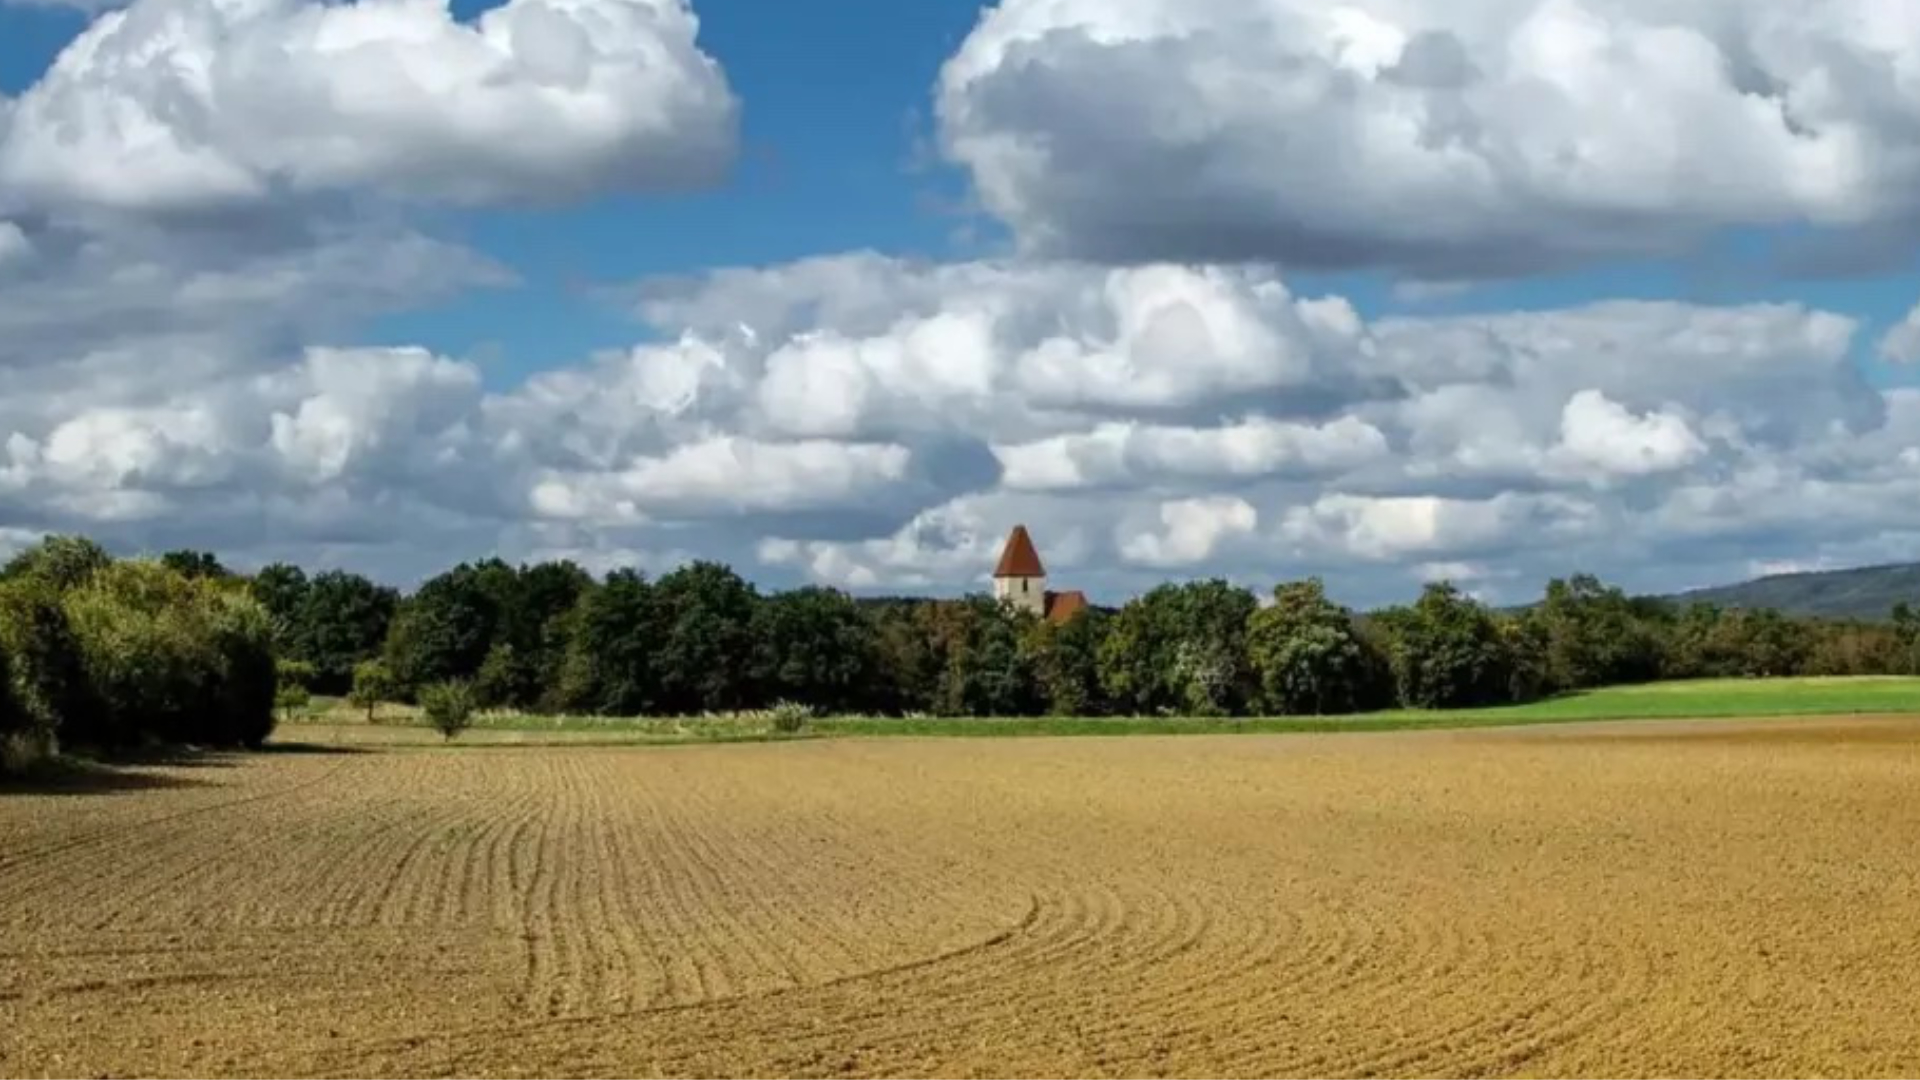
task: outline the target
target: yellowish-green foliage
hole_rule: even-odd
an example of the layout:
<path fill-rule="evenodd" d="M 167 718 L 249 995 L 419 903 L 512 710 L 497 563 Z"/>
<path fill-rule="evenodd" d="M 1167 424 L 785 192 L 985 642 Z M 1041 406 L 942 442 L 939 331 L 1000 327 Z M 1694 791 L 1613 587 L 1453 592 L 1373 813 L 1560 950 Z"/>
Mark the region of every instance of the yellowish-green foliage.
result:
<path fill-rule="evenodd" d="M 209 581 L 189 579 L 155 560 L 129 560 L 108 565 L 65 594 L 63 603 L 97 715 L 74 721 L 79 740 L 104 745 L 125 745 L 152 739 L 222 745 L 257 744 L 269 734 L 275 682 L 269 626 L 263 611 L 249 597 Z"/>

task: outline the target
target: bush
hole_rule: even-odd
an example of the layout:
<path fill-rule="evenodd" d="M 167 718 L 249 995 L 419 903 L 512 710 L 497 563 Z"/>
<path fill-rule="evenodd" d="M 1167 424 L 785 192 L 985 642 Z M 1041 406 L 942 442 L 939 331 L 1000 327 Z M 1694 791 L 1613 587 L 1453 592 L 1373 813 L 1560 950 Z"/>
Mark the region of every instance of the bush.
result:
<path fill-rule="evenodd" d="M 191 583 L 157 562 L 131 561 L 111 565 L 65 596 L 65 606 L 78 643 L 87 681 L 99 698 L 99 724 L 89 724 L 88 741 L 107 747 L 123 747 L 150 740 L 191 742 L 194 709 L 211 695 L 210 677 L 221 665 L 207 635 L 195 618 L 195 590 Z"/>
<path fill-rule="evenodd" d="M 774 731 L 785 734 L 792 734 L 802 732 L 813 715 L 813 709 L 805 704 L 789 701 L 781 701 L 773 706 L 770 712 Z"/>
<path fill-rule="evenodd" d="M 40 733 L 40 737 L 50 742 L 55 736 L 77 742 L 94 710 L 89 704 L 78 648 L 56 588 L 49 582 L 23 579 L 0 582 L 0 652 L 6 656 L 0 675 L 21 730 Z"/>
<path fill-rule="evenodd" d="M 430 684 L 419 690 L 419 702 L 430 726 L 450 740 L 471 725 L 474 702 L 474 695 L 470 684 L 462 679 Z"/>
<path fill-rule="evenodd" d="M 247 593 L 224 589 L 213 578 L 201 582 L 201 590 L 212 611 L 210 620 L 222 666 L 219 675 L 219 691 L 209 704 L 219 710 L 211 720 L 211 743 L 259 748 L 273 732 L 279 676 L 273 645 L 273 627 L 266 610 Z M 300 693 L 308 693 L 304 684 L 299 684 Z"/>
<path fill-rule="evenodd" d="M 150 741 L 228 746 L 262 744 L 271 732 L 278 679 L 271 646 L 271 627 L 263 609 L 243 593 L 222 589 L 209 580 L 192 581 L 156 561 L 138 560 L 111 564 L 62 598 L 93 705 L 83 741 L 112 748 Z"/>

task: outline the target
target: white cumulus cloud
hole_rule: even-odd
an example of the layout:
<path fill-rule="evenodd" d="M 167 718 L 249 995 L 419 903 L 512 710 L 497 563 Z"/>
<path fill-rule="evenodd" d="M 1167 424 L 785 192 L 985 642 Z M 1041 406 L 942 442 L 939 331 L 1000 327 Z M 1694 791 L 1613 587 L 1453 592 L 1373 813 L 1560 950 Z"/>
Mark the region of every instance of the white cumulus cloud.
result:
<path fill-rule="evenodd" d="M 677 188 L 712 181 L 728 166 L 734 151 L 737 106 L 719 66 L 695 46 L 697 21 L 683 0 L 510 0 L 468 24 L 454 20 L 444 0 L 371 0 L 326 5 L 298 0 L 137 0 L 94 21 L 13 104 L 11 122 L 0 126 L 0 204 L 59 210 L 193 211 L 269 202 L 281 193 L 373 191 L 440 203 L 541 202 L 600 190 Z"/>
<path fill-rule="evenodd" d="M 1394 267 L 1424 277 L 1482 277 L 1601 256 L 1672 254 L 1725 226 L 1912 227 L 1920 199 L 1920 22 L 1907 4 L 1862 0 L 1762 3 L 1749 0 L 1450 0 L 1004 0 L 988 12 L 940 73 L 936 94 L 943 150 L 971 173 L 984 208 L 1008 222 L 1030 249 L 1105 259 L 1277 259 L 1294 265 Z"/>

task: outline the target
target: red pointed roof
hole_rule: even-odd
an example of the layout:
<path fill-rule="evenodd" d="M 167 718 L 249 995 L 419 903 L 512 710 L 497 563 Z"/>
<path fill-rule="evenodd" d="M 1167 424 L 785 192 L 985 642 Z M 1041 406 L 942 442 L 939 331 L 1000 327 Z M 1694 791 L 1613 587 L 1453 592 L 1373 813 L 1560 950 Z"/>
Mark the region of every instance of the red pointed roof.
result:
<path fill-rule="evenodd" d="M 1031 539 L 1024 525 L 1016 525 L 1009 536 L 994 574 L 994 578 L 1021 577 L 1044 577 L 1044 570 Z"/>
<path fill-rule="evenodd" d="M 1075 590 L 1062 592 L 1050 592 L 1046 594 L 1045 616 L 1048 621 L 1057 625 L 1065 624 L 1079 613 L 1087 609 L 1088 603 L 1084 592 Z"/>

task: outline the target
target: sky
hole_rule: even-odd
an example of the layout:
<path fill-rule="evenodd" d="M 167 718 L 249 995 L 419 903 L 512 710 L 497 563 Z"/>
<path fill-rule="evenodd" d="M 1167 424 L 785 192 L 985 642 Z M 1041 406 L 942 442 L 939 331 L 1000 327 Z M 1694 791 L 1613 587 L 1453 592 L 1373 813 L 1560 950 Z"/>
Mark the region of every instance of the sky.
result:
<path fill-rule="evenodd" d="M 1647 593 L 1738 580 L 1761 573 L 1920 559 L 1920 0 L 913 0 L 521 0 L 448 6 L 425 0 L 136 0 L 126 5 L 0 0 L 0 555 L 50 532 L 84 532 L 127 554 L 196 546 L 243 570 L 280 560 L 356 570 L 405 587 L 464 558 L 573 559 L 597 571 L 721 559 L 768 589 L 818 582 L 864 593 L 954 594 L 983 588 L 1006 531 L 1027 523 L 1056 584 L 1113 604 L 1162 581 L 1221 576 L 1257 589 L 1313 574 L 1355 606 L 1400 601 L 1443 579 L 1497 603 L 1533 597 L 1548 578 L 1584 570 Z"/>

